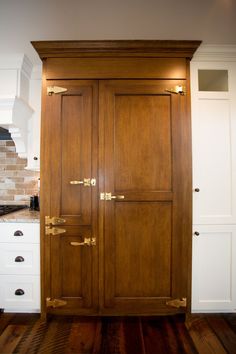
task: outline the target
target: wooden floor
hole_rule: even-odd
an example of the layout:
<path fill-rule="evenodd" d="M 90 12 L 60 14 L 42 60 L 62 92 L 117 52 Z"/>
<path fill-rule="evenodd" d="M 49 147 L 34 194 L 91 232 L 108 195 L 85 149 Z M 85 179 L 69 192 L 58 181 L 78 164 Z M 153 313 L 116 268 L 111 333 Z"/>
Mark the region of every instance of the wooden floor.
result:
<path fill-rule="evenodd" d="M 61 317 L 50 318 L 47 323 L 41 322 L 38 315 L 32 314 L 0 314 L 0 354 L 17 353 L 43 353 L 68 354 L 72 353 L 79 354 L 167 354 L 209 354 L 236 354 L 236 314 L 218 315 L 194 315 L 185 324 L 183 316 L 176 316 L 145 318 L 95 318 Z"/>

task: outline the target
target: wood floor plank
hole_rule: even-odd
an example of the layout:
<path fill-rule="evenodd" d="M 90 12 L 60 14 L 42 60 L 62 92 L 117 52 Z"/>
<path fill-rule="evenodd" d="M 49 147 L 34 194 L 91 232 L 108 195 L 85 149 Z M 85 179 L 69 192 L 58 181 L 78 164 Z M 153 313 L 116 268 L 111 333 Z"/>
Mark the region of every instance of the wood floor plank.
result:
<path fill-rule="evenodd" d="M 0 353 L 3 354 L 9 354 L 13 353 L 17 345 L 21 339 L 27 327 L 22 325 L 8 325 L 7 327 L 1 335 L 0 338 Z"/>
<path fill-rule="evenodd" d="M 185 319 L 182 320 L 177 317 L 175 319 L 175 323 L 177 334 L 177 336 L 182 344 L 183 349 L 183 353 L 190 354 L 198 354 L 194 345 L 193 341 L 188 332 L 185 325 Z"/>
<path fill-rule="evenodd" d="M 42 354 L 49 353 L 64 354 L 68 345 L 69 335 L 70 335 L 72 319 L 71 317 L 67 317 L 61 316 L 62 317 L 57 317 L 52 319 L 47 325 L 47 330 L 42 343 L 40 345 L 37 353 Z"/>
<path fill-rule="evenodd" d="M 192 315 L 184 323 L 184 317 L 178 316 L 168 316 L 147 318 L 125 317 L 82 318 L 77 316 L 51 316 L 46 323 L 39 320 L 39 315 L 23 314 L 0 314 L 0 326 L 2 333 L 0 337 L 0 354 L 126 354 L 236 354 L 236 314 Z"/>
<path fill-rule="evenodd" d="M 163 330 L 165 334 L 166 348 L 168 348 L 168 349 L 167 353 L 174 354 L 183 354 L 184 352 L 184 348 L 181 341 L 180 340 L 176 330 L 175 329 L 174 323 L 175 319 L 174 316 L 168 316 L 163 318 Z"/>
<path fill-rule="evenodd" d="M 219 315 L 220 316 L 207 316 L 206 319 L 208 323 L 209 323 L 211 328 L 220 340 L 222 344 L 227 351 L 227 352 L 231 354 L 235 354 L 236 352 L 236 334 L 230 327 L 223 317 Z"/>
<path fill-rule="evenodd" d="M 11 323 L 13 318 L 14 318 L 14 314 L 10 313 L 1 313 L 0 316 L 0 335 L 1 335 L 9 323 Z"/>
<path fill-rule="evenodd" d="M 131 318 L 129 319 L 127 318 L 123 320 L 122 325 L 123 334 L 123 338 L 122 342 L 124 346 L 123 350 L 125 354 L 139 353 L 140 354 L 146 354 L 145 345 L 143 334 L 143 330 L 142 325 L 140 318 Z"/>
<path fill-rule="evenodd" d="M 205 317 L 201 316 L 194 316 L 191 320 L 190 317 L 186 323 L 186 325 L 189 333 L 192 338 L 196 348 L 200 354 L 228 354 L 226 350 L 225 350 L 217 336 L 215 334 L 210 327 Z"/>
<path fill-rule="evenodd" d="M 124 340 L 124 335 L 122 323 L 123 322 L 121 318 L 103 318 L 102 321 L 102 329 L 101 334 L 102 332 L 101 353 L 104 354 L 127 354 L 125 349 Z"/>
<path fill-rule="evenodd" d="M 72 325 L 71 328 L 67 347 L 65 353 L 68 354 L 76 353 L 81 354 L 92 354 L 94 353 L 94 349 L 97 333 L 97 328 L 99 320 L 92 319 L 82 320 L 77 319 Z"/>
<path fill-rule="evenodd" d="M 160 354 L 164 353 L 168 354 L 168 347 L 167 349 L 165 338 L 164 340 L 165 335 L 163 335 L 163 321 L 162 317 L 157 319 L 143 319 L 142 322 L 143 335 L 146 352 L 146 354 Z"/>
<path fill-rule="evenodd" d="M 47 329 L 47 323 L 40 321 L 42 320 L 38 320 L 32 325 L 28 325 L 26 330 L 23 336 L 21 341 L 16 348 L 16 353 L 21 354 L 25 354 L 30 352 L 33 353 L 37 353 L 40 346 L 44 339 Z"/>
<path fill-rule="evenodd" d="M 229 325 L 236 334 L 236 313 L 232 313 L 234 314 L 227 314 L 223 315 L 224 318 Z"/>
<path fill-rule="evenodd" d="M 101 350 L 102 336 L 102 322 L 100 318 L 98 322 L 97 320 L 97 323 L 95 337 L 93 351 L 92 353 L 95 354 L 101 354 Z"/>

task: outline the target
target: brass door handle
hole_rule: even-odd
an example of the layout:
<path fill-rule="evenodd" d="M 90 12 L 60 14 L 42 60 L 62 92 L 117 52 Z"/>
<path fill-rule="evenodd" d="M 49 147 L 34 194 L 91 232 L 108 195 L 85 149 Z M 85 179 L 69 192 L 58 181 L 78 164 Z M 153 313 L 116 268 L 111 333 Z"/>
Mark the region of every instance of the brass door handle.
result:
<path fill-rule="evenodd" d="M 120 200 L 125 198 L 124 195 L 111 195 L 111 199 L 116 199 Z"/>
<path fill-rule="evenodd" d="M 125 199 L 125 196 L 123 195 L 113 195 L 110 193 L 100 193 L 100 200 L 105 200 L 107 201 L 117 199 L 117 200 L 121 200 Z"/>
<path fill-rule="evenodd" d="M 70 245 L 73 246 L 95 246 L 96 244 L 96 238 L 84 238 L 84 241 L 82 242 L 70 242 Z"/>
<path fill-rule="evenodd" d="M 95 186 L 96 184 L 96 179 L 94 178 L 85 178 L 82 180 L 71 180 L 69 183 L 72 185 L 76 185 L 91 186 Z"/>
<path fill-rule="evenodd" d="M 83 185 L 84 183 L 84 181 L 80 180 L 74 180 L 70 181 L 70 184 L 73 185 Z"/>

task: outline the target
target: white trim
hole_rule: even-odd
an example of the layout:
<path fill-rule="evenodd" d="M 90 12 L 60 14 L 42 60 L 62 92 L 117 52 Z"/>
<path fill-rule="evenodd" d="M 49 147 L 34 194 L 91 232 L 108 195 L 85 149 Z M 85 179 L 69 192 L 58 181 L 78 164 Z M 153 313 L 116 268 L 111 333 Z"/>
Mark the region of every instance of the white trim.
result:
<path fill-rule="evenodd" d="M 195 53 L 193 57 L 192 61 L 198 61 L 196 62 L 203 61 L 209 61 L 214 62 L 218 61 L 225 62 L 236 62 L 236 45 L 207 45 L 202 44 Z"/>
<path fill-rule="evenodd" d="M 42 80 L 42 64 L 37 65 L 33 66 L 31 76 L 31 80 Z"/>
<path fill-rule="evenodd" d="M 33 65 L 26 55 L 22 54 L 18 53 L 20 54 L 10 54 L 0 55 L 0 69 L 6 69 L 4 70 L 11 69 L 17 69 L 21 71 L 28 79 L 30 78 L 33 67 Z"/>

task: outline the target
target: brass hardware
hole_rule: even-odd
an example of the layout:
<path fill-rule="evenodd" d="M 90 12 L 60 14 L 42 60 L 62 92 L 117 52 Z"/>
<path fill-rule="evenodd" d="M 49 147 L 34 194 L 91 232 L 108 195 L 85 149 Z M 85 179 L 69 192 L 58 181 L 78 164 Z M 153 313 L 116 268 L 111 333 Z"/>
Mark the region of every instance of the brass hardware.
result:
<path fill-rule="evenodd" d="M 64 306 L 68 303 L 65 301 L 60 299 L 56 299 L 46 298 L 46 307 L 51 307 L 55 308 Z"/>
<path fill-rule="evenodd" d="M 195 236 L 199 236 L 201 234 L 199 232 L 195 231 L 194 234 Z"/>
<path fill-rule="evenodd" d="M 51 225 L 49 224 L 56 225 L 60 225 L 65 223 L 66 221 L 65 219 L 58 217 L 54 217 L 50 218 L 50 216 L 45 216 L 45 225 Z"/>
<path fill-rule="evenodd" d="M 113 195 L 110 193 L 105 193 L 105 200 L 109 200 L 107 201 L 116 199 L 118 200 L 121 200 L 125 198 L 124 195 Z"/>
<path fill-rule="evenodd" d="M 177 308 L 183 307 L 187 307 L 187 298 L 182 298 L 180 299 L 176 299 L 170 300 L 166 302 L 166 305 Z"/>
<path fill-rule="evenodd" d="M 91 186 L 96 186 L 96 179 L 94 178 L 92 178 L 90 182 L 91 184 Z"/>
<path fill-rule="evenodd" d="M 51 96 L 54 92 L 54 94 L 63 93 L 67 91 L 67 89 L 62 87 L 54 86 L 48 86 L 47 89 L 47 95 Z"/>
<path fill-rule="evenodd" d="M 70 184 L 73 185 L 78 185 L 91 186 L 95 186 L 96 184 L 96 180 L 95 178 L 89 179 L 91 178 L 85 178 L 82 180 L 74 180 L 70 181 Z"/>
<path fill-rule="evenodd" d="M 184 86 L 179 85 L 175 86 L 175 88 L 167 89 L 164 91 L 171 93 L 183 95 L 186 95 L 186 91 L 185 86 Z"/>
<path fill-rule="evenodd" d="M 56 235 L 61 234 L 66 232 L 66 230 L 61 228 L 58 228 L 54 227 L 50 228 L 50 226 L 46 226 L 45 229 L 45 234 L 48 235 Z"/>
<path fill-rule="evenodd" d="M 82 242 L 70 242 L 70 245 L 75 246 L 95 246 L 96 244 L 96 238 L 94 237 L 92 238 L 84 238 L 84 241 Z"/>
<path fill-rule="evenodd" d="M 96 246 L 96 238 L 94 237 L 92 237 L 91 242 L 91 246 Z"/>
<path fill-rule="evenodd" d="M 103 192 L 101 193 L 100 194 L 100 200 L 105 200 L 105 193 Z"/>

